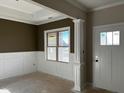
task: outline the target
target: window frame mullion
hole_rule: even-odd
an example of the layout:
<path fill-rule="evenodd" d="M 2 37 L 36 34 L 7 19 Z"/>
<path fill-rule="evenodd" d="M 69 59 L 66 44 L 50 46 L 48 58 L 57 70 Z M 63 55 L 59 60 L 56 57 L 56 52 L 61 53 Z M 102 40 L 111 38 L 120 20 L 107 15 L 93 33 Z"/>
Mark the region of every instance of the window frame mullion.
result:
<path fill-rule="evenodd" d="M 46 33 L 46 60 L 51 61 L 55 62 L 54 61 L 65 63 L 67 62 L 60 61 L 59 58 L 59 49 L 60 47 L 65 48 L 69 48 L 69 52 L 70 52 L 70 42 L 71 41 L 69 41 L 69 44 L 68 46 L 65 46 L 59 45 L 60 32 L 65 32 L 67 30 L 62 30 L 58 31 L 60 30 L 54 30 L 56 31 L 51 32 L 53 31 L 47 32 Z M 48 43 L 48 34 L 51 33 L 56 33 L 56 45 L 54 46 L 49 46 Z M 49 60 L 48 57 L 48 49 L 49 47 L 53 47 L 54 48 L 55 46 L 56 50 L 56 60 Z M 68 32 L 69 30 L 69 39 L 70 40 L 70 34 L 70 29 L 68 27 L 67 29 L 69 29 Z"/>

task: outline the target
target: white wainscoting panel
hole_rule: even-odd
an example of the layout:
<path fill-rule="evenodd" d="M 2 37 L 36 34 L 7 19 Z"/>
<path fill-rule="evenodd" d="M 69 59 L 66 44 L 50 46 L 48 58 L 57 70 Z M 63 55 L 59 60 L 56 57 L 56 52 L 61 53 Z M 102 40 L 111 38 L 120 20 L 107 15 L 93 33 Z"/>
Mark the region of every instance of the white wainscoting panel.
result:
<path fill-rule="evenodd" d="M 76 63 L 72 66 L 74 66 L 74 71 L 73 69 L 74 73 L 74 85 L 75 83 L 73 91 L 74 90 L 80 91 L 81 90 L 80 83 L 81 83 L 80 80 L 80 75 L 81 77 L 80 72 L 80 65 L 81 67 L 80 63 Z"/>
<path fill-rule="evenodd" d="M 9 53 L 0 53 L 0 79 L 3 79 L 16 76 L 22 75 L 30 73 L 37 71 L 37 52 L 13 52 L 13 53 L 11 52 Z"/>
<path fill-rule="evenodd" d="M 75 57 L 74 54 L 70 54 L 70 62 L 68 63 L 64 63 L 56 62 L 46 61 L 45 58 L 45 53 L 43 52 L 38 52 L 38 71 L 47 73 L 53 75 L 58 76 L 64 79 L 71 80 L 73 81 L 74 80 L 73 69 L 73 62 L 75 61 Z"/>

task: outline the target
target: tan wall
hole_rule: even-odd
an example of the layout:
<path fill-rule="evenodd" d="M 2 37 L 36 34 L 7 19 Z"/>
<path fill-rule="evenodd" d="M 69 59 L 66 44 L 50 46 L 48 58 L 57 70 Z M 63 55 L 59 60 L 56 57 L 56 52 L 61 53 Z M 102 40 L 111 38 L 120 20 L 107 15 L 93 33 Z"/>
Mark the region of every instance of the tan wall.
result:
<path fill-rule="evenodd" d="M 84 12 L 80 9 L 76 7 L 75 7 L 66 1 L 64 0 L 32 0 L 34 1 L 41 4 L 53 9 L 54 9 L 68 15 L 73 17 L 76 18 L 80 18 L 85 19 L 86 17 L 86 13 Z"/>
<path fill-rule="evenodd" d="M 92 71 L 93 67 L 92 69 L 92 21 L 91 16 L 93 16 L 89 13 L 87 14 L 86 25 L 86 79 L 87 83 L 91 83 L 92 81 L 92 75 L 93 77 L 92 73 L 93 75 Z"/>
<path fill-rule="evenodd" d="M 94 26 L 100 25 L 111 24 L 120 22 L 124 22 L 124 5 L 120 5 L 120 6 L 113 7 L 106 9 L 100 10 L 92 13 L 92 21 Z"/>

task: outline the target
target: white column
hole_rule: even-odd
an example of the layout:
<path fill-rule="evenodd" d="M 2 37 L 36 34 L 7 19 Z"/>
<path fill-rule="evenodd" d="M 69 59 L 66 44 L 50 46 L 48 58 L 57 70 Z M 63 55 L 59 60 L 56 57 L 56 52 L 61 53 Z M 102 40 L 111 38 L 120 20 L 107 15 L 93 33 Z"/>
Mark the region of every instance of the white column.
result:
<path fill-rule="evenodd" d="M 76 19 L 74 20 L 73 20 L 75 27 L 74 25 L 75 30 L 74 28 L 75 32 L 75 62 L 73 63 L 74 75 L 74 90 L 77 91 L 81 91 L 81 77 L 80 79 L 81 75 L 80 73 L 82 72 L 80 72 L 81 70 L 81 65 L 84 63 L 80 61 L 84 60 L 83 59 L 83 55 L 81 55 L 81 52 L 84 52 L 82 51 L 83 49 L 83 23 L 84 21 L 80 19 Z"/>

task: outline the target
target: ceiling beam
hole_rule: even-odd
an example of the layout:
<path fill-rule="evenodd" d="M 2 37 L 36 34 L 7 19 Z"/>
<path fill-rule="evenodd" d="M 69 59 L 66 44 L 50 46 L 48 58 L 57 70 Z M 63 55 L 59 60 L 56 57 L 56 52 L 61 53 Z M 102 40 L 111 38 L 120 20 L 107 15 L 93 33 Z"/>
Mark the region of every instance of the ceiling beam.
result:
<path fill-rule="evenodd" d="M 47 7 L 51 8 L 65 14 L 74 18 L 77 18 L 86 19 L 86 13 L 84 12 L 80 9 L 74 6 L 68 2 L 64 0 L 33 0 L 33 1 L 43 5 Z"/>

